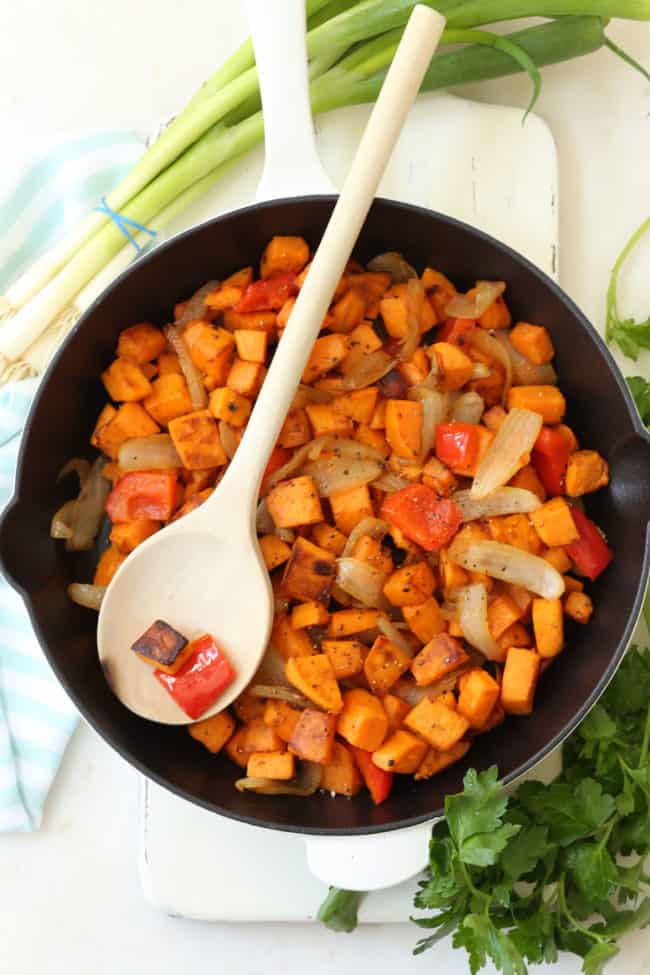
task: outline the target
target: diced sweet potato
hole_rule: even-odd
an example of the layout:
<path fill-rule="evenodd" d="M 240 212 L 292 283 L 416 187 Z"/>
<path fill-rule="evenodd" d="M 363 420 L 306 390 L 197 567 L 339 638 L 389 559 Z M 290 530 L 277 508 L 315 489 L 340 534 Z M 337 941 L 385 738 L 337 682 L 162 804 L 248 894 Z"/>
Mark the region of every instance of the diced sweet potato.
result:
<path fill-rule="evenodd" d="M 436 342 L 431 347 L 436 356 L 439 372 L 439 387 L 444 390 L 453 391 L 459 389 L 472 378 L 473 368 L 472 360 L 457 346 L 447 342 Z"/>
<path fill-rule="evenodd" d="M 382 695 L 388 691 L 402 674 L 408 670 L 410 663 L 410 658 L 398 647 L 389 641 L 385 636 L 381 635 L 374 641 L 373 645 L 364 662 L 364 672 L 370 688 L 375 694 Z"/>
<path fill-rule="evenodd" d="M 291 657 L 286 661 L 285 668 L 286 675 L 291 684 L 322 710 L 337 714 L 343 710 L 343 702 L 333 669 L 326 654 L 316 654 L 308 657 Z"/>
<path fill-rule="evenodd" d="M 330 495 L 329 499 L 332 512 L 337 528 L 345 535 L 349 535 L 356 525 L 365 518 L 374 516 L 374 510 L 368 486 L 364 484 L 354 488 L 336 492 Z"/>
<path fill-rule="evenodd" d="M 161 331 L 148 323 L 140 323 L 122 331 L 118 339 L 117 352 L 118 357 L 128 358 L 139 364 L 149 362 L 157 358 L 166 349 L 166 339 Z"/>
<path fill-rule="evenodd" d="M 502 650 L 508 650 L 511 646 L 528 647 L 532 646 L 532 639 L 530 634 L 526 627 L 520 623 L 515 623 L 505 631 L 497 641 Z"/>
<path fill-rule="evenodd" d="M 445 497 L 450 495 L 456 488 L 458 483 L 451 470 L 433 455 L 423 467 L 421 479 L 424 484 L 434 489 L 438 495 Z"/>
<path fill-rule="evenodd" d="M 238 355 L 242 360 L 264 364 L 266 357 L 268 336 L 266 332 L 259 330 L 239 329 L 234 332 L 235 341 Z"/>
<path fill-rule="evenodd" d="M 424 643 L 428 643 L 436 635 L 446 630 L 446 624 L 437 601 L 433 596 L 424 602 L 416 605 L 401 607 L 404 618 L 412 632 Z"/>
<path fill-rule="evenodd" d="M 386 424 L 386 410 L 388 399 L 380 398 L 377 403 L 372 417 L 370 423 L 370 428 L 373 430 L 385 430 Z"/>
<path fill-rule="evenodd" d="M 210 394 L 209 405 L 209 410 L 215 418 L 238 428 L 243 426 L 247 421 L 252 409 L 251 401 L 225 386 L 216 389 Z"/>
<path fill-rule="evenodd" d="M 336 573 L 336 562 L 334 556 L 302 537 L 298 537 L 294 543 L 290 558 L 285 568 L 282 584 L 282 592 L 293 599 L 324 601 L 328 599 Z"/>
<path fill-rule="evenodd" d="M 509 515 L 489 518 L 488 522 L 491 537 L 496 541 L 516 547 L 534 554 L 538 554 L 541 547 L 538 533 L 533 526 L 527 515 L 523 514 L 513 514 Z"/>
<path fill-rule="evenodd" d="M 502 677 L 501 692 L 501 703 L 507 714 L 527 715 L 532 712 L 535 692 L 540 669 L 541 657 L 533 651 L 519 647 L 511 647 L 508 651 Z"/>
<path fill-rule="evenodd" d="M 379 310 L 387 331 L 393 338 L 404 339 L 408 333 L 408 317 L 406 296 L 407 284 L 399 284 L 392 287 L 379 302 Z M 419 320 L 419 333 L 427 332 L 436 322 L 436 315 L 430 302 L 424 301 L 421 308 Z"/>
<path fill-rule="evenodd" d="M 373 567 L 381 571 L 387 575 L 393 571 L 393 561 L 387 551 L 383 549 L 381 543 L 376 539 L 368 535 L 363 535 L 359 539 L 353 550 L 353 556 L 356 560 L 364 562 Z"/>
<path fill-rule="evenodd" d="M 330 616 L 328 631 L 328 636 L 334 638 L 340 638 L 374 629 L 377 624 L 378 611 L 373 609 L 363 609 L 353 608 L 334 612 Z"/>
<path fill-rule="evenodd" d="M 567 545 L 578 538 L 579 534 L 571 514 L 571 509 L 567 502 L 561 497 L 555 497 L 530 514 L 530 518 L 540 538 L 548 547 L 563 546 Z"/>
<path fill-rule="evenodd" d="M 348 352 L 345 359 L 341 365 L 341 371 L 345 375 L 357 368 L 358 364 L 364 356 L 378 350 L 382 347 L 382 341 L 374 330 L 371 324 L 364 322 L 348 334 Z"/>
<path fill-rule="evenodd" d="M 488 608 L 488 626 L 493 637 L 497 639 L 514 623 L 518 621 L 522 615 L 522 611 L 516 602 L 508 594 L 503 594 L 492 601 Z"/>
<path fill-rule="evenodd" d="M 332 332 L 347 334 L 361 324 L 366 308 L 366 301 L 360 290 L 356 288 L 350 288 L 332 305 L 330 328 Z"/>
<path fill-rule="evenodd" d="M 355 796 L 363 786 L 363 780 L 352 755 L 348 748 L 340 742 L 334 741 L 332 745 L 332 750 L 328 763 L 322 768 L 321 788 L 327 792 L 348 796 Z"/>
<path fill-rule="evenodd" d="M 301 476 L 277 483 L 269 492 L 266 498 L 267 509 L 277 527 L 284 528 L 291 528 L 302 525 L 315 524 L 323 520 L 323 513 L 316 485 L 310 476 Z"/>
<path fill-rule="evenodd" d="M 554 356 L 554 347 L 547 329 L 543 327 L 524 322 L 516 323 L 509 335 L 510 342 L 517 351 L 532 363 L 539 365 L 550 362 Z"/>
<path fill-rule="evenodd" d="M 188 348 L 193 362 L 197 368 L 214 379 L 217 385 L 223 385 L 228 375 L 234 352 L 234 338 L 230 332 L 222 328 L 215 328 L 204 322 L 198 321 L 189 325 L 183 334 L 183 338 Z"/>
<path fill-rule="evenodd" d="M 577 450 L 570 455 L 566 472 L 566 494 L 571 497 L 577 497 L 597 490 L 609 483 L 609 474 L 608 465 L 604 458 L 595 450 Z"/>
<path fill-rule="evenodd" d="M 258 777 L 279 780 L 291 780 L 295 774 L 295 760 L 292 753 L 285 751 L 253 752 L 248 758 L 246 773 L 248 777 Z"/>
<path fill-rule="evenodd" d="M 125 403 L 99 428 L 99 420 L 93 437 L 96 437 L 98 447 L 111 458 L 116 459 L 120 445 L 129 439 L 153 435 L 159 431 L 159 427 L 139 403 Z M 100 419 L 104 414 L 103 410 Z"/>
<path fill-rule="evenodd" d="M 148 396 L 151 390 L 151 385 L 139 366 L 131 360 L 124 358 L 117 358 L 101 376 L 104 385 L 110 397 L 117 402 L 133 402 L 141 400 Z"/>
<path fill-rule="evenodd" d="M 416 459 L 420 454 L 422 447 L 422 435 L 423 409 L 421 403 L 408 400 L 388 399 L 386 407 L 386 438 L 393 451 L 400 457 L 408 459 Z"/>
<path fill-rule="evenodd" d="M 246 768 L 249 756 L 254 752 L 265 751 L 277 751 L 283 748 L 282 740 L 273 729 L 267 726 L 261 718 L 255 718 L 245 725 L 238 729 L 226 744 L 225 750 L 229 757 L 241 767 Z"/>
<path fill-rule="evenodd" d="M 240 330 L 265 331 L 268 334 L 272 333 L 277 323 L 277 317 L 275 312 L 267 310 L 241 313 L 228 308 L 224 313 L 223 322 L 224 327 L 229 331 L 233 332 Z"/>
<path fill-rule="evenodd" d="M 311 438 L 311 432 L 309 422 L 305 409 L 297 409 L 288 414 L 281 429 L 278 439 L 278 445 L 283 448 L 288 449 L 295 448 L 307 443 Z"/>
<path fill-rule="evenodd" d="M 113 524 L 110 536 L 110 541 L 122 554 L 127 555 L 145 540 L 157 531 L 161 526 L 160 521 L 146 519 Z"/>
<path fill-rule="evenodd" d="M 158 375 L 161 376 L 172 374 L 182 375 L 182 370 L 176 353 L 164 352 L 157 358 L 158 370 Z"/>
<path fill-rule="evenodd" d="M 409 713 L 403 721 L 406 726 L 430 744 L 434 749 L 444 752 L 450 750 L 465 734 L 469 727 L 469 723 L 465 717 L 439 700 L 432 700 L 424 697 Z"/>
<path fill-rule="evenodd" d="M 447 595 L 455 589 L 467 585 L 469 581 L 469 577 L 467 572 L 450 559 L 448 553 L 443 549 L 440 553 L 438 568 L 443 592 Z"/>
<path fill-rule="evenodd" d="M 330 434 L 338 434 L 344 436 L 351 434 L 353 429 L 353 422 L 348 417 L 336 412 L 332 405 L 321 403 L 309 403 L 305 408 L 315 437 Z"/>
<path fill-rule="evenodd" d="M 269 572 L 286 562 L 289 558 L 291 554 L 291 547 L 276 535 L 267 535 L 260 538 L 259 542 L 265 564 Z"/>
<path fill-rule="evenodd" d="M 385 460 L 390 455 L 391 449 L 386 439 L 380 430 L 373 430 L 367 425 L 359 423 L 354 436 L 358 442 L 376 449 L 382 456 Z"/>
<path fill-rule="evenodd" d="M 462 740 L 445 752 L 441 752 L 431 748 L 428 751 L 417 770 L 414 777 L 416 781 L 429 778 L 458 761 L 466 754 L 472 744 L 468 741 Z"/>
<path fill-rule="evenodd" d="M 593 612 L 593 606 L 592 601 L 589 596 L 582 592 L 574 591 L 568 594 L 564 603 L 564 610 L 567 615 L 578 623 L 584 624 L 588 622 Z"/>
<path fill-rule="evenodd" d="M 232 364 L 226 378 L 226 384 L 228 388 L 235 392 L 244 396 L 253 397 L 257 395 L 261 387 L 265 374 L 265 368 L 259 363 L 246 362 L 237 358 Z"/>
<path fill-rule="evenodd" d="M 235 700 L 232 706 L 238 719 L 244 724 L 248 724 L 253 720 L 257 718 L 263 718 L 265 715 L 265 703 L 263 699 L 252 695 L 244 690 Z"/>
<path fill-rule="evenodd" d="M 91 445 L 103 451 L 101 444 L 101 436 L 102 432 L 116 415 L 117 411 L 112 404 L 107 403 L 101 410 L 90 438 Z M 103 452 L 108 452 L 104 450 Z"/>
<path fill-rule="evenodd" d="M 274 236 L 265 249 L 260 264 L 260 275 L 264 280 L 278 274 L 297 273 L 302 271 L 309 259 L 309 246 L 303 238 L 296 236 Z"/>
<path fill-rule="evenodd" d="M 108 586 L 120 566 L 127 556 L 119 551 L 115 546 L 111 545 L 102 554 L 98 562 L 92 583 L 96 586 Z"/>
<path fill-rule="evenodd" d="M 266 703 L 264 713 L 264 723 L 275 731 L 279 738 L 288 743 L 301 714 L 300 710 L 292 707 L 284 701 L 268 700 Z"/>
<path fill-rule="evenodd" d="M 222 287 L 235 287 L 243 289 L 253 282 L 254 274 L 252 266 L 247 266 L 240 269 L 232 274 L 222 282 Z"/>
<path fill-rule="evenodd" d="M 542 417 L 545 424 L 553 425 L 561 422 L 566 410 L 566 402 L 564 396 L 557 387 L 549 385 L 533 385 L 529 386 L 515 386 L 510 389 L 508 395 L 508 409 L 519 408 L 539 413 Z"/>
<path fill-rule="evenodd" d="M 551 564 L 560 574 L 564 574 L 571 569 L 572 563 L 566 552 L 565 548 L 561 546 L 548 548 L 545 552 L 541 553 L 543 558 Z"/>
<path fill-rule="evenodd" d="M 486 671 L 480 668 L 473 668 L 464 678 L 457 705 L 458 711 L 466 718 L 473 729 L 480 729 L 488 719 L 500 695 L 500 686 Z"/>
<path fill-rule="evenodd" d="M 416 771 L 423 759 L 428 749 L 427 743 L 409 732 L 399 729 L 392 734 L 372 756 L 373 763 L 388 772 L 411 774 Z"/>
<path fill-rule="evenodd" d="M 385 738 L 388 728 L 388 719 L 379 699 L 363 689 L 356 689 L 343 693 L 343 708 L 339 716 L 337 724 L 337 733 L 346 740 L 349 744 L 372 752 L 379 748 Z"/>
<path fill-rule="evenodd" d="M 295 656 L 311 656 L 314 652 L 314 648 L 305 630 L 292 627 L 290 618 L 287 614 L 277 613 L 274 618 L 270 639 L 271 643 L 285 659 Z"/>
<path fill-rule="evenodd" d="M 363 669 L 363 659 L 366 652 L 366 647 L 358 641 L 352 640 L 329 640 L 322 641 L 322 649 L 329 659 L 337 680 L 346 679 L 361 673 Z"/>
<path fill-rule="evenodd" d="M 187 726 L 190 736 L 204 745 L 213 754 L 219 753 L 235 731 L 236 723 L 232 716 L 226 710 Z"/>
<path fill-rule="evenodd" d="M 346 543 L 346 536 L 335 527 L 324 522 L 315 525 L 312 529 L 312 537 L 314 542 L 321 548 L 337 556 L 341 555 Z"/>
<path fill-rule="evenodd" d="M 574 591 L 581 592 L 584 590 L 584 583 L 581 581 L 569 575 L 564 575 L 563 577 L 565 585 L 565 591 L 570 592 Z"/>
<path fill-rule="evenodd" d="M 174 373 L 169 373 L 161 376 L 151 383 L 151 391 L 144 401 L 143 405 L 156 422 L 162 425 L 167 425 L 169 421 L 193 411 L 193 407 L 187 384 L 184 376 Z"/>
<path fill-rule="evenodd" d="M 382 702 L 389 724 L 389 731 L 395 731 L 400 727 L 406 715 L 409 711 L 410 707 L 406 702 L 396 695 L 389 693 L 382 697 Z"/>
<path fill-rule="evenodd" d="M 222 447 L 216 422 L 209 410 L 200 410 L 175 418 L 169 422 L 169 432 L 175 447 L 182 460 L 185 467 L 191 470 L 221 467 L 227 463 L 227 457 Z"/>
<path fill-rule="evenodd" d="M 564 643 L 563 624 L 563 608 L 561 599 L 552 599 L 534 598 L 532 604 L 532 619 L 537 651 L 541 658 L 555 657 L 562 649 Z"/>
<path fill-rule="evenodd" d="M 241 298 L 244 288 L 223 282 L 219 287 L 206 296 L 205 302 L 205 306 L 213 312 L 219 313 L 231 308 L 238 303 Z"/>
<path fill-rule="evenodd" d="M 427 562 L 423 561 L 411 565 L 405 566 L 393 572 L 383 587 L 383 591 L 388 600 L 395 606 L 416 606 L 421 604 L 431 597 L 436 587 L 435 577 Z"/>
<path fill-rule="evenodd" d="M 422 649 L 411 662 L 411 670 L 418 686 L 428 686 L 450 673 L 464 665 L 469 659 L 468 655 L 457 641 L 446 633 L 442 632 L 433 637 Z"/>
<path fill-rule="evenodd" d="M 331 334 L 317 339 L 303 374 L 303 382 L 309 384 L 318 378 L 334 369 L 348 354 L 349 342 L 346 336 L 338 334 Z"/>
<path fill-rule="evenodd" d="M 291 624 L 296 629 L 326 625 L 329 619 L 329 614 L 327 608 L 322 602 L 311 600 L 293 607 L 291 615 Z"/>
<path fill-rule="evenodd" d="M 370 423 L 375 410 L 378 396 L 378 389 L 375 385 L 340 396 L 333 400 L 332 407 L 336 412 L 356 422 L 366 424 Z"/>
<path fill-rule="evenodd" d="M 429 374 L 431 366 L 430 361 L 422 348 L 418 348 L 410 359 L 406 361 L 398 363 L 397 370 L 409 387 L 416 385 L 424 381 Z"/>
<path fill-rule="evenodd" d="M 485 311 L 478 320 L 481 327 L 488 330 L 509 328 L 513 319 L 503 297 L 499 295 Z"/>
<path fill-rule="evenodd" d="M 302 759 L 320 764 L 326 764 L 331 757 L 337 720 L 335 715 L 311 708 L 305 708 L 301 713 L 289 742 L 289 749 Z"/>
<path fill-rule="evenodd" d="M 155 666 L 166 673 L 173 674 L 178 671 L 192 651 L 191 647 L 186 638 L 163 620 L 156 620 L 134 643 L 131 648 L 134 652 L 146 662 Z"/>

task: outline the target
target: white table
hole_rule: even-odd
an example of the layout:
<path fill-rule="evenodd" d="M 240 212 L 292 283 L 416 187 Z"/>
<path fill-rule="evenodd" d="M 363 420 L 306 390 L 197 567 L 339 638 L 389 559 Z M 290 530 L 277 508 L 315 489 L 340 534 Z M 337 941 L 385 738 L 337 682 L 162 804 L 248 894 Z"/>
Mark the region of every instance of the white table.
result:
<path fill-rule="evenodd" d="M 362 929 L 349 938 L 333 936 L 313 925 L 206 925 L 165 917 L 145 905 L 136 875 L 137 775 L 84 726 L 74 736 L 49 801 L 42 832 L 32 835 L 0 836 L 0 971 L 18 975 L 169 973 L 206 967 L 239 975 L 296 971 L 307 964 L 314 975 L 331 970 L 334 959 L 343 973 L 371 960 L 376 972 L 422 971 L 435 960 L 409 958 L 417 932 L 408 924 Z M 42 133 L 43 144 L 58 131 L 110 125 L 148 130 L 151 121 L 173 113 L 179 103 L 246 33 L 237 5 L 220 0 L 197 0 L 185 6 L 168 0 L 111 0 L 111 4 L 89 4 L 74 0 L 23 0 L 0 5 L 0 113 L 4 152 L 28 130 Z M 650 210 L 647 167 L 650 145 L 650 86 L 604 51 L 585 61 L 547 70 L 538 111 L 550 124 L 559 146 L 561 185 L 561 283 L 594 320 L 602 320 L 607 271 L 630 232 Z M 515 79 L 468 89 L 462 94 L 505 104 L 524 104 L 528 97 L 528 83 Z M 650 285 L 643 283 L 650 243 L 626 281 L 626 311 L 642 313 L 650 307 Z M 642 975 L 649 943 L 647 931 L 629 937 L 622 958 L 611 967 L 612 975 Z M 637 25 L 617 25 L 611 35 L 637 58 L 649 60 L 650 28 Z M 465 975 L 465 963 L 446 943 L 436 952 L 435 967 L 446 975 Z M 578 972 L 579 965 L 567 961 L 555 969 L 561 975 Z M 623 365 L 628 374 L 648 366 L 649 361 Z M 255 897 L 255 876 L 250 877 L 251 897 Z"/>

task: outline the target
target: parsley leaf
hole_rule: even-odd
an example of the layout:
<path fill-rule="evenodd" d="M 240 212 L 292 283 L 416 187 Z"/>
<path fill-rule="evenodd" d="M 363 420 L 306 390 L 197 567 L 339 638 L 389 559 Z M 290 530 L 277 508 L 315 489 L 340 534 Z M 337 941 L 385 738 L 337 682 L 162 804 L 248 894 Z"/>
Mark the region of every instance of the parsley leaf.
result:
<path fill-rule="evenodd" d="M 589 842 L 572 846 L 567 858 L 569 871 L 575 881 L 578 888 L 590 904 L 596 906 L 599 902 L 607 899 L 610 895 L 618 875 L 616 866 L 608 850 L 602 843 Z"/>
<path fill-rule="evenodd" d="M 619 948 L 615 945 L 601 942 L 595 944 L 590 950 L 584 958 L 582 969 L 584 975 L 601 975 L 604 969 L 605 964 L 619 952 Z"/>
<path fill-rule="evenodd" d="M 650 227 L 649 217 L 636 231 L 621 252 L 612 270 L 607 294 L 606 315 L 606 329 L 605 336 L 608 343 L 616 342 L 626 356 L 634 360 L 638 358 L 639 352 L 643 349 L 650 349 L 650 317 L 642 322 L 636 322 L 633 318 L 621 319 L 618 307 L 618 297 L 617 293 L 619 273 L 623 264 L 630 253 L 639 240 Z"/>

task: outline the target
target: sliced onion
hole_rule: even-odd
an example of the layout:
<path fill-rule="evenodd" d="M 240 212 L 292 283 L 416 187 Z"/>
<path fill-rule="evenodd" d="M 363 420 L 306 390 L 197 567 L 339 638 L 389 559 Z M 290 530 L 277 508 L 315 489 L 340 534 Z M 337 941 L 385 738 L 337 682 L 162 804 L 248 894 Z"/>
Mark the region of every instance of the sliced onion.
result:
<path fill-rule="evenodd" d="M 218 426 L 221 443 L 226 455 L 229 460 L 233 457 L 237 449 L 238 443 L 232 427 L 227 422 L 220 420 Z"/>
<path fill-rule="evenodd" d="M 256 516 L 256 527 L 257 533 L 262 535 L 273 534 L 275 530 L 275 525 L 267 509 L 265 500 L 263 498 L 258 504 Z"/>
<path fill-rule="evenodd" d="M 75 498 L 64 503 L 57 511 L 52 518 L 50 526 L 50 537 L 54 539 L 71 539 L 73 532 L 71 525 L 74 510 L 77 503 Z"/>
<path fill-rule="evenodd" d="M 104 507 L 111 488 L 110 482 L 103 476 L 104 458 L 100 457 L 93 465 L 87 479 L 82 487 L 79 495 L 70 511 L 70 521 L 71 535 L 66 541 L 66 551 L 85 551 L 90 549 L 98 532 L 104 512 Z"/>
<path fill-rule="evenodd" d="M 465 641 L 478 650 L 490 660 L 505 660 L 505 649 L 502 649 L 490 633 L 487 614 L 488 603 L 485 586 L 481 584 L 476 584 L 459 589 L 456 596 L 460 626 L 462 630 Z"/>
<path fill-rule="evenodd" d="M 454 403 L 451 412 L 451 419 L 455 421 L 470 424 L 478 424 L 484 411 L 484 400 L 478 393 L 470 391 L 460 395 Z"/>
<path fill-rule="evenodd" d="M 435 445 L 436 429 L 439 424 L 445 421 L 449 407 L 449 397 L 447 393 L 425 387 L 421 385 L 411 387 L 408 393 L 408 398 L 422 404 L 421 451 L 420 458 L 425 459 Z"/>
<path fill-rule="evenodd" d="M 414 681 L 402 677 L 391 687 L 391 693 L 397 696 L 413 708 L 425 698 L 432 700 L 449 691 L 453 690 L 460 675 L 469 669 L 469 663 L 458 668 L 432 684 L 425 687 L 417 685 Z"/>
<path fill-rule="evenodd" d="M 405 487 L 409 486 L 412 482 L 405 478 L 391 471 L 385 471 L 378 479 L 373 482 L 373 486 L 387 493 L 392 493 L 400 490 Z"/>
<path fill-rule="evenodd" d="M 487 363 L 481 362 L 474 362 L 472 368 L 472 374 L 471 379 L 474 380 L 487 378 L 491 374 L 491 370 Z"/>
<path fill-rule="evenodd" d="M 341 605 L 347 607 L 352 607 L 359 604 L 334 581 L 331 588 L 331 595 L 334 600 Z"/>
<path fill-rule="evenodd" d="M 81 458 L 71 458 L 63 467 L 60 471 L 57 477 L 57 481 L 62 480 L 69 473 L 74 471 L 78 475 L 80 487 L 82 487 L 89 476 L 91 467 L 88 460 Z"/>
<path fill-rule="evenodd" d="M 445 315 L 450 318 L 478 319 L 490 306 L 493 302 L 505 292 L 506 286 L 505 282 L 477 281 L 473 295 L 459 294 L 452 297 L 445 308 Z"/>
<path fill-rule="evenodd" d="M 368 535 L 375 540 L 379 541 L 389 532 L 390 527 L 386 521 L 370 517 L 365 517 L 355 526 L 350 534 L 342 551 L 341 556 L 343 558 L 351 557 L 358 542 L 361 537 Z"/>
<path fill-rule="evenodd" d="M 392 283 L 406 283 L 409 279 L 418 277 L 417 273 L 413 267 L 407 262 L 401 254 L 391 251 L 377 256 L 368 262 L 367 266 L 370 271 L 390 274 Z"/>
<path fill-rule="evenodd" d="M 251 791 L 264 795 L 291 795 L 305 797 L 313 795 L 320 786 L 322 775 L 322 766 L 312 762 L 300 761 L 296 776 L 290 780 L 279 780 L 257 777 L 248 777 L 237 780 L 234 784 L 239 791 Z"/>
<path fill-rule="evenodd" d="M 126 441 L 119 447 L 118 456 L 118 466 L 126 472 L 144 470 L 179 468 L 183 467 L 183 462 L 178 454 L 171 438 L 168 434 L 162 433 L 144 437 L 132 438 Z"/>
<path fill-rule="evenodd" d="M 420 334 L 420 324 L 422 317 L 422 311 L 425 299 L 425 292 L 421 281 L 416 277 L 412 277 L 408 281 L 405 299 L 406 305 L 406 326 L 407 330 L 405 339 L 399 353 L 399 361 L 407 361 L 412 358 L 419 344 Z"/>
<path fill-rule="evenodd" d="M 388 640 L 399 648 L 408 658 L 413 658 L 415 654 L 412 644 L 407 641 L 393 623 L 385 616 L 379 615 L 377 619 L 377 626 Z"/>
<path fill-rule="evenodd" d="M 83 607 L 97 611 L 99 610 L 107 587 L 78 583 L 71 583 L 67 588 L 67 594 L 71 601 Z"/>
<path fill-rule="evenodd" d="M 343 383 L 344 388 L 350 391 L 364 388 L 377 382 L 393 368 L 397 361 L 380 348 L 374 352 L 363 356 L 346 369 L 345 359 L 341 367 L 344 378 Z"/>
<path fill-rule="evenodd" d="M 307 458 L 316 459 L 325 448 L 335 442 L 335 438 L 330 435 L 325 435 L 311 441 L 297 449 L 289 460 L 269 477 L 266 482 L 269 489 L 281 481 L 289 477 L 300 469 L 303 463 Z"/>
<path fill-rule="evenodd" d="M 503 366 L 505 374 L 504 387 L 502 397 L 502 402 L 505 403 L 509 389 L 512 383 L 512 361 L 507 351 L 502 343 L 492 334 L 478 327 L 468 334 L 468 340 L 470 344 L 480 352 L 496 360 Z"/>
<path fill-rule="evenodd" d="M 178 322 L 174 325 L 166 325 L 163 331 L 174 352 L 178 358 L 180 367 L 187 383 L 191 401 L 194 411 L 206 408 L 208 404 L 207 394 L 199 373 L 191 359 L 189 352 L 181 333 L 178 329 Z"/>
<path fill-rule="evenodd" d="M 565 584 L 562 576 L 549 562 L 524 550 L 505 544 L 488 540 L 474 542 L 467 545 L 451 545 L 449 555 L 452 560 L 470 571 L 485 573 L 491 577 L 520 586 L 546 599 L 560 598 L 565 590 Z"/>
<path fill-rule="evenodd" d="M 295 532 L 291 529 L 278 527 L 274 527 L 274 532 L 278 538 L 285 542 L 292 545 L 296 537 Z"/>
<path fill-rule="evenodd" d="M 353 460 L 331 454 L 327 454 L 310 463 L 303 465 L 302 473 L 312 478 L 321 497 L 328 497 L 337 492 L 352 489 L 374 481 L 384 470 L 383 462 L 371 459 Z"/>
<path fill-rule="evenodd" d="M 292 410 L 302 407 L 307 403 L 329 403 L 333 400 L 334 396 L 331 392 L 300 383 L 294 399 L 294 403 Z"/>
<path fill-rule="evenodd" d="M 336 584 L 347 594 L 365 606 L 380 609 L 389 609 L 388 604 L 382 590 L 387 578 L 387 574 L 377 567 L 353 558 L 346 557 L 337 559 L 337 569 Z"/>
<path fill-rule="evenodd" d="M 529 410 L 513 408 L 509 412 L 480 463 L 471 488 L 471 496 L 475 499 L 484 498 L 494 490 L 505 485 L 526 462 L 525 457 L 533 448 L 542 426 L 542 418 L 540 414 Z"/>
<path fill-rule="evenodd" d="M 286 676 L 284 659 L 277 649 L 270 643 L 267 648 L 260 664 L 253 678 L 252 683 L 257 685 L 290 687 Z"/>
<path fill-rule="evenodd" d="M 512 379 L 514 385 L 556 385 L 558 380 L 557 374 L 551 363 L 547 363 L 539 365 L 532 363 L 513 346 L 506 331 L 499 330 L 494 337 L 505 349 L 511 361 L 512 367 Z"/>
<path fill-rule="evenodd" d="M 206 319 L 207 310 L 205 300 L 208 295 L 219 287 L 220 282 L 215 280 L 211 280 L 197 290 L 187 302 L 182 315 L 175 322 L 175 327 L 181 328 L 190 321 Z"/>
<path fill-rule="evenodd" d="M 453 499 L 461 509 L 464 521 L 467 522 L 481 518 L 521 513 L 527 513 L 537 510 L 541 505 L 539 498 L 532 492 L 524 489 L 509 487 L 504 487 L 495 490 L 484 498 L 478 500 L 472 496 L 471 490 L 458 491 L 453 495 Z"/>
<path fill-rule="evenodd" d="M 254 684 L 247 687 L 247 693 L 254 697 L 284 701 L 300 708 L 305 708 L 310 706 L 310 701 L 292 688 L 280 685 L 274 685 Z"/>

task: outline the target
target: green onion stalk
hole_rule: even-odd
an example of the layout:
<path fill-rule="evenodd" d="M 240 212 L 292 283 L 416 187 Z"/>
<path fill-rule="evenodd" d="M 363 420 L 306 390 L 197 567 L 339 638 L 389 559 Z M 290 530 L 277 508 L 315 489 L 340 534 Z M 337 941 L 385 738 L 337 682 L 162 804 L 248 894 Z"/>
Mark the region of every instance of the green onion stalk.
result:
<path fill-rule="evenodd" d="M 541 88 L 540 67 L 586 55 L 606 45 L 642 71 L 632 59 L 610 42 L 605 33 L 606 17 L 650 20 L 650 0 L 424 0 L 448 18 L 441 44 L 454 45 L 454 50 L 436 54 L 422 84 L 422 91 L 433 91 L 526 71 L 532 82 L 531 108 Z M 117 187 L 107 197 L 108 207 L 154 230 L 160 230 L 213 185 L 238 159 L 263 140 L 264 128 L 252 43 L 248 39 L 201 87 Z M 92 211 L 65 240 L 37 262 L 8 291 L 0 303 L 0 382 L 41 370 L 78 315 L 131 258 L 126 239 L 107 215 Z M 314 115 L 344 106 L 375 101 L 415 0 L 307 0 L 307 42 L 311 102 Z M 482 25 L 535 15 L 555 19 L 502 36 L 480 29 Z"/>

